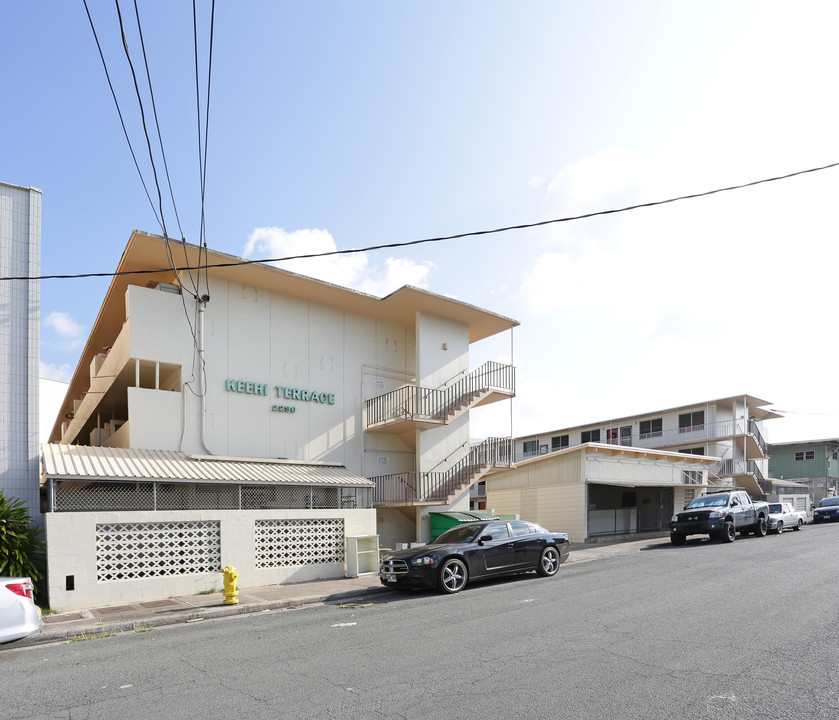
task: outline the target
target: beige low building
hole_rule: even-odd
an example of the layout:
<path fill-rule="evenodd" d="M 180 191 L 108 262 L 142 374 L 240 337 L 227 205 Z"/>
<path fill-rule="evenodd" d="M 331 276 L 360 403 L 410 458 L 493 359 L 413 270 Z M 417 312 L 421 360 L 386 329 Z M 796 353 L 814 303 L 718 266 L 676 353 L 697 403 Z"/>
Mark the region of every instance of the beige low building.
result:
<path fill-rule="evenodd" d="M 516 515 L 544 526 L 549 530 L 567 532 L 572 542 L 590 541 L 599 537 L 668 529 L 671 516 L 697 495 L 721 485 L 730 486 L 730 481 L 715 479 L 709 481 L 708 468 L 720 460 L 716 457 L 594 443 L 586 444 L 527 459 L 508 468 L 496 468 L 486 479 L 487 507 L 500 515 Z"/>

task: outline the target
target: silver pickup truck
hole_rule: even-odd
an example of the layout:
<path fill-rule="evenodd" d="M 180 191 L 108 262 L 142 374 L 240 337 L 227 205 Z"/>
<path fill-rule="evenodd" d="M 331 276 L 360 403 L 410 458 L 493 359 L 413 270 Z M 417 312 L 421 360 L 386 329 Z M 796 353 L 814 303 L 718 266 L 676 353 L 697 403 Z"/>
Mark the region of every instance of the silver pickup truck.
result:
<path fill-rule="evenodd" d="M 779 534 L 788 529 L 800 530 L 808 521 L 808 514 L 804 511 L 795 511 L 789 503 L 769 503 L 770 514 L 769 519 L 769 530 Z"/>
<path fill-rule="evenodd" d="M 675 545 L 684 545 L 687 535 L 706 534 L 712 539 L 718 539 L 724 542 L 732 542 L 738 533 L 745 534 L 751 532 L 756 536 L 761 537 L 767 534 L 769 518 L 769 504 L 762 501 L 753 501 L 745 490 L 734 488 L 728 490 L 705 494 L 692 500 L 683 511 L 674 515 L 670 523 L 670 542 Z"/>

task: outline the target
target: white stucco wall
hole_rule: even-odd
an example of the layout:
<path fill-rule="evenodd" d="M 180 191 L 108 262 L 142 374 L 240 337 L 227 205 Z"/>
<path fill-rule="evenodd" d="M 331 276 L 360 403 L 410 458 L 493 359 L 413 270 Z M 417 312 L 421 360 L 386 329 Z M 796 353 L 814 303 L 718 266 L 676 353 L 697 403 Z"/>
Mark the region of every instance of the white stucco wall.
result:
<path fill-rule="evenodd" d="M 418 384 L 424 388 L 443 390 L 467 376 L 469 371 L 469 355 L 468 326 L 422 313 L 418 313 L 416 327 L 417 367 Z M 469 438 L 469 418 L 467 412 L 444 426 L 419 433 L 417 439 L 417 470 L 422 471 L 445 471 L 468 454 Z"/>
<path fill-rule="evenodd" d="M 415 381 L 416 341 L 413 329 L 240 284 L 211 279 L 210 296 L 204 315 L 206 394 L 205 444 L 216 455 L 337 462 L 360 474 L 374 475 L 414 468 L 413 449 L 396 437 L 363 433 L 363 400 Z M 132 448 L 142 448 L 147 441 L 160 447 L 162 435 L 170 440 L 169 448 L 202 455 L 198 373 L 192 339 L 198 325 L 188 328 L 181 296 L 131 285 L 126 298 L 131 330 L 130 357 L 180 365 L 184 383 L 191 383 L 180 401 L 184 426 L 182 442 L 179 416 L 177 432 L 172 432 L 176 414 L 173 402 L 164 433 L 157 416 L 134 398 L 130 419 Z M 306 401 L 278 396 L 277 386 L 316 393 L 327 402 Z M 231 391 L 226 388 L 228 379 L 266 386 L 268 394 Z M 186 298 L 188 313 L 193 317 L 193 300 Z M 272 412 L 275 405 L 295 412 Z M 381 457 L 388 462 L 384 470 L 378 465 Z M 468 362 L 468 352 L 458 362 Z"/>
<path fill-rule="evenodd" d="M 301 510 L 111 512 L 45 513 L 46 539 L 50 549 L 48 558 L 49 600 L 52 609 L 64 610 L 105 606 L 167 598 L 172 596 L 193 594 L 224 586 L 222 573 L 181 575 L 103 582 L 97 582 L 96 525 L 102 523 L 151 523 L 209 521 L 219 521 L 221 525 L 221 566 L 234 565 L 240 573 L 239 587 L 244 588 L 264 585 L 343 577 L 345 573 L 345 563 L 316 564 L 277 568 L 256 568 L 254 521 L 266 519 L 309 519 L 344 518 L 345 536 L 376 535 L 376 516 L 374 510 L 308 510 Z M 75 590 L 66 590 L 66 576 L 73 576 Z"/>

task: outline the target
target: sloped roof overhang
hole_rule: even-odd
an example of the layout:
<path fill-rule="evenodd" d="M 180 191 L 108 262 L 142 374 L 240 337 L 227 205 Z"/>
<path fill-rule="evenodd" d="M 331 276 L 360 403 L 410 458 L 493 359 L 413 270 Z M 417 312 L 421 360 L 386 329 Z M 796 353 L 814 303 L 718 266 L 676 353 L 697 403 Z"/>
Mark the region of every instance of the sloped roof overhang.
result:
<path fill-rule="evenodd" d="M 228 483 L 337 486 L 350 487 L 376 487 L 374 482 L 350 471 L 344 466 L 327 463 L 307 463 L 279 460 L 198 456 L 172 451 L 139 450 L 54 444 L 43 444 L 41 448 L 42 472 L 41 483 L 51 479 L 90 481 L 150 482 L 159 481 L 178 483 Z"/>
<path fill-rule="evenodd" d="M 187 290 L 198 266 L 205 267 L 210 275 L 249 286 L 278 292 L 299 299 L 415 328 L 419 313 L 424 313 L 459 322 L 468 327 L 469 342 L 473 343 L 519 326 L 518 321 L 454 299 L 411 286 L 405 286 L 382 298 L 281 269 L 273 265 L 253 261 L 188 244 L 170 240 L 150 233 L 134 230 L 122 255 L 83 351 L 54 424 L 50 440 L 60 438 L 60 422 L 73 410 L 72 399 L 79 398 L 89 385 L 89 367 L 94 356 L 113 343 L 125 320 L 125 293 L 129 285 L 153 286 L 158 283 L 172 283 L 178 280 L 171 269 L 168 253 L 171 248 L 175 267 L 192 269 L 179 272 L 180 279 Z"/>

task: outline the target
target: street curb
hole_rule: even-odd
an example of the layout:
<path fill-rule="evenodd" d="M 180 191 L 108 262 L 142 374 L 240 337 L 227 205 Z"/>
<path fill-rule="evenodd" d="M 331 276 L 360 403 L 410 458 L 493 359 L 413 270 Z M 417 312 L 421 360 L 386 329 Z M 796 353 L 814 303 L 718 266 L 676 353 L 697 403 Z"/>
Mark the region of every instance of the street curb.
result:
<path fill-rule="evenodd" d="M 13 643 L 8 649 L 14 649 L 103 637 L 132 632 L 142 632 L 156 628 L 276 610 L 282 610 L 300 606 L 339 600 L 363 597 L 388 592 L 393 589 L 383 586 L 372 587 L 275 600 L 259 601 L 240 605 L 197 607 L 192 611 L 185 611 L 176 615 L 151 616 L 138 619 L 96 623 L 64 630 L 54 630 L 45 625 L 36 633 Z M 630 554 L 664 542 L 666 537 L 646 539 L 628 543 L 588 544 L 575 548 L 564 565 L 575 565 Z M 248 596 L 247 591 L 241 591 L 241 595 Z"/>
<path fill-rule="evenodd" d="M 140 632 L 157 628 L 234 616 L 261 613 L 266 611 L 286 609 L 299 606 L 367 596 L 387 592 L 387 587 L 372 587 L 324 594 L 250 603 L 237 605 L 197 608 L 193 611 L 175 616 L 153 616 L 140 619 L 98 623 L 93 628 L 89 625 L 65 630 L 42 630 L 16 642 L 7 649 L 15 649 L 64 642 L 78 641 L 84 638 L 93 639 L 131 632 Z"/>

